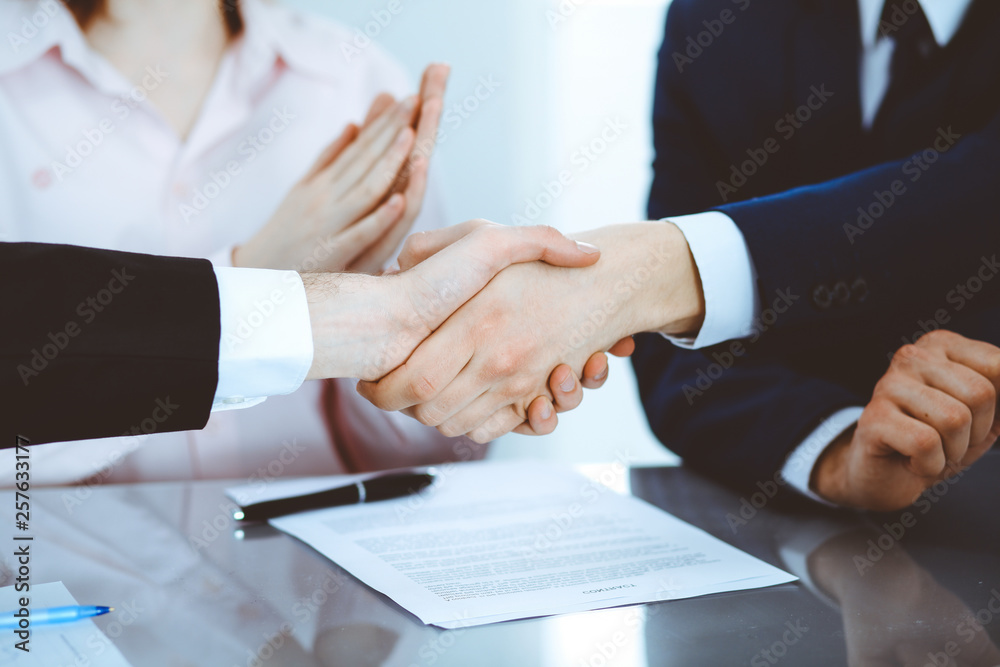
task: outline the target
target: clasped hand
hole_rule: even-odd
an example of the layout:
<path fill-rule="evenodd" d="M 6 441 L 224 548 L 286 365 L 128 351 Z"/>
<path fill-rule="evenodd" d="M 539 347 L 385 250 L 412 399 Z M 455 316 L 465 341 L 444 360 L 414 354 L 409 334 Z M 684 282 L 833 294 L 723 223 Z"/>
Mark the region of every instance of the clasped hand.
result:
<path fill-rule="evenodd" d="M 583 396 L 580 386 L 599 387 L 608 374 L 605 350 L 624 357 L 634 349 L 630 334 L 657 328 L 654 323 L 670 321 L 664 308 L 671 296 L 654 287 L 675 268 L 691 261 L 687 247 L 675 244 L 679 233 L 673 226 L 658 222 L 608 227 L 586 234 L 586 239 L 602 249 L 601 262 L 583 268 L 566 268 L 539 263 L 522 263 L 506 269 L 437 328 L 400 366 L 376 382 L 360 382 L 358 391 L 381 409 L 403 412 L 449 436 L 465 435 L 478 442 L 485 442 L 511 431 L 541 435 L 555 428 L 555 412 L 575 408 Z M 487 227 L 492 223 L 477 221 L 409 238 L 398 260 L 403 271 L 429 260 L 469 232 Z M 664 235 L 661 247 L 650 248 L 637 240 L 650 232 Z M 639 269 L 638 282 L 625 280 Z"/>

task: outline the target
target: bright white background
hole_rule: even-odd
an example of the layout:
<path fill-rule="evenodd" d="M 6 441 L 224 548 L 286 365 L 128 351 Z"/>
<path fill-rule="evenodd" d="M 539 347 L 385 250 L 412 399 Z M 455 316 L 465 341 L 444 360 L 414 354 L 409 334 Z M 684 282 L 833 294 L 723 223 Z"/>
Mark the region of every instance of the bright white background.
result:
<path fill-rule="evenodd" d="M 480 217 L 510 224 L 515 213 L 525 216 L 529 199 L 541 205 L 533 222 L 552 225 L 566 232 L 643 219 L 651 172 L 650 116 L 654 71 L 668 0 L 401 0 L 402 9 L 385 27 L 373 22 L 373 13 L 385 10 L 390 0 L 284 0 L 288 4 L 319 13 L 376 36 L 376 41 L 405 65 L 415 83 L 426 62 L 447 61 L 453 68 L 445 110 L 464 103 L 475 91 L 481 77 L 500 82 L 496 91 L 485 100 L 468 100 L 468 118 L 453 114 L 433 167 L 445 183 L 451 222 Z M 639 404 L 629 363 L 614 360 L 609 381 L 601 391 L 588 392 L 580 409 L 562 416 L 556 433 L 540 439 L 509 435 L 493 446 L 494 458 L 526 457 L 572 462 L 610 461 L 620 457 L 635 463 L 665 462 L 676 459 L 652 437 Z M 576 151 L 598 138 L 609 120 L 626 128 L 601 156 L 583 170 Z M 549 205 L 544 186 L 565 170 L 572 171 L 573 183 Z"/>

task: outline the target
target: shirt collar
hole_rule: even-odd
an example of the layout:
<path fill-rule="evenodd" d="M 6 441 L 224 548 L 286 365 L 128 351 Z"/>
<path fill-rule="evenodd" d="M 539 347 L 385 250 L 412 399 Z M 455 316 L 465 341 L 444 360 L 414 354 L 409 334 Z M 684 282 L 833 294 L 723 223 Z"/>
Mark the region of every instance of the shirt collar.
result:
<path fill-rule="evenodd" d="M 55 0 L 0 0 L 0 19 L 7 48 L 0 48 L 0 74 L 17 70 L 39 59 L 54 48 L 59 47 L 64 60 L 86 59 L 86 42 L 72 14 L 62 3 Z"/>
<path fill-rule="evenodd" d="M 264 0 L 241 0 L 241 10 L 244 22 L 244 32 L 245 48 L 257 58 L 279 58 L 292 69 L 300 73 L 326 81 L 335 81 L 341 79 L 343 59 L 330 57 L 336 47 L 330 43 L 339 37 L 331 34 L 324 34 L 314 25 L 305 21 L 301 15 L 275 2 Z"/>
<path fill-rule="evenodd" d="M 78 70 L 100 89 L 114 93 L 127 83 L 104 58 L 90 48 L 72 13 L 59 0 L 0 0 L 0 34 L 8 44 L 0 46 L 0 75 L 20 69 L 41 58 L 56 47 L 63 61 Z M 272 67 L 279 58 L 292 69 L 321 80 L 336 81 L 341 77 L 344 59 L 329 57 L 336 47 L 329 42 L 339 37 L 305 25 L 301 16 L 278 4 L 261 0 L 242 0 L 241 8 L 245 29 L 241 45 L 247 59 L 240 63 L 248 69 L 243 73 L 250 78 L 256 73 Z"/>
<path fill-rule="evenodd" d="M 943 47 L 949 43 L 959 28 L 967 10 L 971 4 L 972 0 L 917 0 L 926 16 L 938 45 Z M 862 41 L 865 48 L 872 48 L 877 41 L 879 22 L 884 6 L 885 0 L 859 0 L 860 18 Z"/>

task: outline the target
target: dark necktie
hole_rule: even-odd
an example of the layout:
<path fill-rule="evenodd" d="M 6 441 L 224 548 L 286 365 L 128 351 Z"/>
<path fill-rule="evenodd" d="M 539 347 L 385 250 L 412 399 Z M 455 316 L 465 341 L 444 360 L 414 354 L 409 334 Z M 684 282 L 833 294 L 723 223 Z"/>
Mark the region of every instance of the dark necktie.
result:
<path fill-rule="evenodd" d="M 879 25 L 879 39 L 893 38 L 895 45 L 890 71 L 890 93 L 887 97 L 896 99 L 913 93 L 926 83 L 928 74 L 932 71 L 934 62 L 941 50 L 936 41 L 926 16 L 917 0 L 886 0 Z"/>

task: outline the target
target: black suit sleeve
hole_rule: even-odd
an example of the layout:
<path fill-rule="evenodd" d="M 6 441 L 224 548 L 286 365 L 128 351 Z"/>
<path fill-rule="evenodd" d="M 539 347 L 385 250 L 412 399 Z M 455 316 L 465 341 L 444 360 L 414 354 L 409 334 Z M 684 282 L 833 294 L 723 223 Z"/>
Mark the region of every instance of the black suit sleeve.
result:
<path fill-rule="evenodd" d="M 207 260 L 180 259 L 58 245 L 26 244 L 0 244 L 0 285 L 4 286 L 6 320 L 0 338 L 0 448 L 14 446 L 17 435 L 37 443 L 203 428 L 208 419 L 218 379 L 220 316 L 218 286 L 212 266 Z"/>

